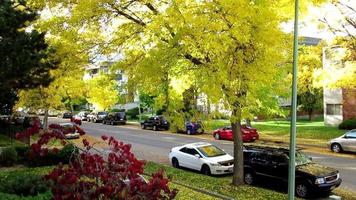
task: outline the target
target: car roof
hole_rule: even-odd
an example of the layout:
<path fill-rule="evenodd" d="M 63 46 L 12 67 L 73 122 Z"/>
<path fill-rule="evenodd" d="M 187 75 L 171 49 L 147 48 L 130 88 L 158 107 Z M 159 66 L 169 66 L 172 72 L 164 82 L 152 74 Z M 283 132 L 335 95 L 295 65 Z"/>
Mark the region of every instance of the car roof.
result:
<path fill-rule="evenodd" d="M 59 125 L 64 126 L 73 126 L 75 124 L 68 122 L 64 123 L 60 123 Z"/>
<path fill-rule="evenodd" d="M 289 146 L 283 145 L 274 146 L 272 145 L 260 145 L 255 144 L 251 145 L 244 145 L 244 149 L 246 150 L 259 151 L 276 152 L 285 152 L 283 153 L 289 152 Z M 301 148 L 296 148 L 296 150 L 301 150 Z"/>
<path fill-rule="evenodd" d="M 212 145 L 212 144 L 205 142 L 198 142 L 194 143 L 190 143 L 182 146 L 184 147 L 195 148 L 199 147 Z"/>

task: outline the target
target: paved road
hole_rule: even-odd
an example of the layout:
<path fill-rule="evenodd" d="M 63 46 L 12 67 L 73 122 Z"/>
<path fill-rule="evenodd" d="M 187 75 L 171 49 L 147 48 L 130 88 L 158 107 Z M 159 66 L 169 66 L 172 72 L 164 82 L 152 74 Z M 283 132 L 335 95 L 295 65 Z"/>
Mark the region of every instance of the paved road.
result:
<path fill-rule="evenodd" d="M 82 128 L 90 135 L 98 137 L 102 135 L 112 136 L 126 143 L 132 143 L 133 151 L 138 158 L 162 163 L 169 164 L 168 154 L 171 148 L 188 143 L 205 141 L 216 145 L 220 147 L 230 154 L 233 155 L 233 146 L 231 141 L 219 141 L 196 138 L 180 134 L 166 134 L 161 132 L 157 132 L 149 130 L 140 130 L 135 127 L 125 126 L 118 126 L 104 125 L 100 123 L 95 124 L 93 123 L 83 122 Z M 340 175 L 343 180 L 342 187 L 356 192 L 356 159 L 331 156 L 327 155 L 312 153 L 306 153 L 312 157 L 314 161 L 337 169 L 340 171 Z M 55 118 L 51 118 L 51 121 L 59 121 Z"/>

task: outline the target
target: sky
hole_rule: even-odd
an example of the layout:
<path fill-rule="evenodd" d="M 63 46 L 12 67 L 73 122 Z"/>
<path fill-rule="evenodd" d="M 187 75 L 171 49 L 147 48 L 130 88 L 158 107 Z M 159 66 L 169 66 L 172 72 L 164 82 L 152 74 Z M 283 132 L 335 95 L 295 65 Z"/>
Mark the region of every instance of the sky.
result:
<path fill-rule="evenodd" d="M 343 21 L 343 16 L 340 12 L 344 12 L 346 16 L 353 18 L 356 22 L 356 13 L 347 8 L 342 9 L 341 11 L 336 7 L 330 3 L 329 3 L 319 7 L 309 7 L 309 11 L 307 16 L 302 17 L 299 21 L 299 36 L 305 36 L 314 37 L 323 39 L 327 41 L 331 41 L 336 35 L 329 30 L 318 20 L 324 20 L 324 18 L 334 27 L 341 28 L 340 21 Z M 356 0 L 341 0 L 341 2 L 349 6 L 356 11 Z M 289 23 L 282 26 L 285 31 L 290 32 L 293 30 L 293 21 L 289 22 Z M 347 29 L 354 35 L 356 35 L 356 29 L 352 28 Z M 337 35 L 344 35 L 341 33 L 337 33 Z"/>

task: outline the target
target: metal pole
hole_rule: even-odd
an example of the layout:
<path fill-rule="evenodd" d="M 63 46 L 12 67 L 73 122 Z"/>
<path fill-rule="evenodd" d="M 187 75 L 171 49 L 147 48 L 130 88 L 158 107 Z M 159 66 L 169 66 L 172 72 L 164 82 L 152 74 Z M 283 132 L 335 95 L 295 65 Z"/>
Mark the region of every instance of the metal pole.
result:
<path fill-rule="evenodd" d="M 298 56 L 298 16 L 299 0 L 295 0 L 295 11 L 294 32 L 294 38 L 293 59 L 293 74 L 292 87 L 292 91 L 291 124 L 290 143 L 289 162 L 289 166 L 288 187 L 288 199 L 290 200 L 294 200 L 295 192 L 295 157 L 296 135 L 296 116 L 297 94 L 297 78 Z"/>
<path fill-rule="evenodd" d="M 141 115 L 141 111 L 140 100 L 140 96 L 138 92 L 139 100 L 138 101 L 139 115 L 139 121 L 141 124 L 141 118 L 142 120 Z"/>

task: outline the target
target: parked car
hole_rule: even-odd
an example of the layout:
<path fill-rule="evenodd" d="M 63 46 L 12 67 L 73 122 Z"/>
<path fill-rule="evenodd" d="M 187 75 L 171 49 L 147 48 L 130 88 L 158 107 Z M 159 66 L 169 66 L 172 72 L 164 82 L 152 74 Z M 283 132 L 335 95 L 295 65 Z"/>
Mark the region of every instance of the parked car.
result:
<path fill-rule="evenodd" d="M 228 154 L 223 150 L 216 146 L 209 143 L 202 142 L 198 142 L 172 148 L 169 154 L 169 158 L 172 164 L 172 166 L 177 168 L 180 167 L 190 168 L 191 169 L 200 171 L 204 174 L 208 175 L 213 174 L 227 174 L 233 172 L 233 157 Z"/>
<path fill-rule="evenodd" d="M 23 123 L 23 127 L 28 128 L 28 127 L 32 127 L 36 121 L 39 121 L 40 123 L 40 127 L 43 128 L 43 121 L 37 116 L 26 116 L 24 119 Z"/>
<path fill-rule="evenodd" d="M 26 114 L 27 113 L 21 112 L 14 112 L 11 116 L 11 122 L 17 125 L 23 124 Z"/>
<path fill-rule="evenodd" d="M 142 129 L 151 128 L 156 131 L 160 129 L 164 129 L 167 130 L 169 129 L 169 125 L 168 121 L 163 117 L 165 116 L 160 115 L 158 116 L 151 117 L 143 122 L 141 122 L 141 127 Z"/>
<path fill-rule="evenodd" d="M 241 128 L 243 142 L 252 142 L 259 139 L 259 135 L 257 131 L 257 129 L 244 125 L 242 125 Z M 233 140 L 233 133 L 230 125 L 222 128 L 213 131 L 213 137 L 217 140 L 223 139 L 228 140 Z"/>
<path fill-rule="evenodd" d="M 83 121 L 87 121 L 88 119 L 88 117 L 87 117 L 89 113 L 90 112 L 84 111 L 79 112 L 78 114 L 74 115 L 74 119 L 80 120 Z"/>
<path fill-rule="evenodd" d="M 328 143 L 329 149 L 330 149 L 334 152 L 338 153 L 344 151 L 352 152 L 356 152 L 356 129 L 354 129 L 347 132 L 343 135 L 337 138 L 333 139 Z"/>
<path fill-rule="evenodd" d="M 60 117 L 64 119 L 70 119 L 74 116 L 73 115 L 70 111 L 65 111 L 57 117 L 61 118 Z"/>
<path fill-rule="evenodd" d="M 288 183 L 289 150 L 288 148 L 278 147 L 256 146 L 247 145 L 244 150 L 244 180 L 249 186 L 259 179 L 263 178 L 268 178 L 272 181 L 280 181 L 284 183 Z M 296 162 L 295 176 L 296 180 L 295 187 L 295 192 L 297 196 L 305 198 L 314 193 L 319 194 L 328 193 L 340 185 L 342 181 L 339 175 L 339 171 L 335 169 L 317 164 L 312 162 L 313 161 L 298 149 L 295 156 Z"/>
<path fill-rule="evenodd" d="M 76 124 L 67 122 L 69 123 L 60 123 L 57 125 L 53 125 L 52 123 L 49 128 L 54 131 L 63 131 L 63 133 L 66 139 L 75 139 L 79 138 L 81 133 L 80 132 L 82 131 Z"/>
<path fill-rule="evenodd" d="M 51 117 L 59 116 L 60 115 L 60 111 L 56 110 L 49 110 L 48 112 L 48 116 Z"/>
<path fill-rule="evenodd" d="M 96 123 L 98 122 L 102 122 L 104 118 L 108 115 L 108 113 L 104 111 L 98 111 L 100 112 L 95 111 L 87 115 L 88 121 Z"/>
<path fill-rule="evenodd" d="M 179 130 L 178 128 L 177 132 L 181 132 L 185 133 L 189 135 L 194 134 L 202 134 L 204 133 L 204 129 L 202 123 L 200 121 L 194 122 L 190 121 L 186 121 L 185 124 L 184 130 Z"/>
<path fill-rule="evenodd" d="M 126 123 L 126 116 L 125 112 L 113 112 L 109 113 L 105 118 L 104 116 L 103 123 L 104 124 L 112 124 L 110 125 L 120 124 L 125 125 Z"/>

